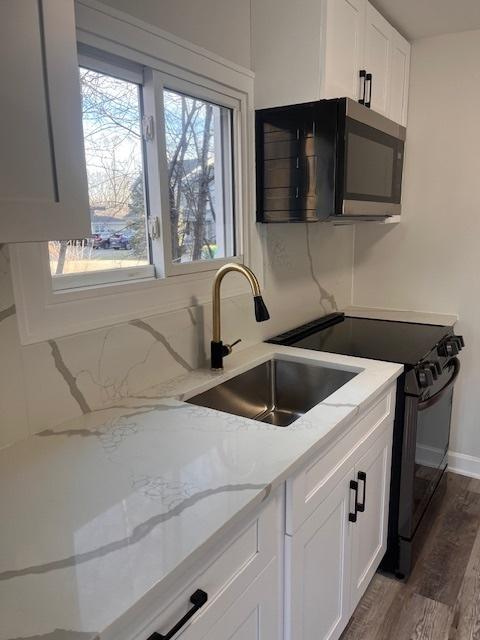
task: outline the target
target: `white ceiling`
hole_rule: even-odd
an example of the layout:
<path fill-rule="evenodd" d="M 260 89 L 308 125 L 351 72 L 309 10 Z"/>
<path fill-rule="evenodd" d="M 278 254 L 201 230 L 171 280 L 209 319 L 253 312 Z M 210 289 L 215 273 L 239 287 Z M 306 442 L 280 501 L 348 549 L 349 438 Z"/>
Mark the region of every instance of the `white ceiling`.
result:
<path fill-rule="evenodd" d="M 410 40 L 437 35 L 476 29 L 480 29 L 480 0 L 371 0 L 373 5 L 404 35 Z"/>

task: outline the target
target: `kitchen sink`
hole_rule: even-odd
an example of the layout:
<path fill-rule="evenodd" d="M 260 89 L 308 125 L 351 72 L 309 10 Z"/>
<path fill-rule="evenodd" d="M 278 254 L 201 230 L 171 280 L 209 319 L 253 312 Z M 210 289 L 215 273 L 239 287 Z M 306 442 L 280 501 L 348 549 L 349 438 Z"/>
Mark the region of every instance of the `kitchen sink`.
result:
<path fill-rule="evenodd" d="M 314 364 L 277 358 L 273 358 L 206 391 L 186 400 L 191 404 L 210 408 L 281 427 L 289 425 L 317 404 L 324 400 L 357 375 L 356 372 Z"/>

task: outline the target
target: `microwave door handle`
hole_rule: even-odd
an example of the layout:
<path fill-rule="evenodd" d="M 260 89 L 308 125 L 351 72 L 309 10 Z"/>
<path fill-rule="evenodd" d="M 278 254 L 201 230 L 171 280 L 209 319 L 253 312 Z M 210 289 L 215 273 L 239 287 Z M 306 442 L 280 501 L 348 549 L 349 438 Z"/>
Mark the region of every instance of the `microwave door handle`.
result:
<path fill-rule="evenodd" d="M 368 82 L 368 89 L 369 87 L 368 94 L 368 101 L 365 97 L 365 106 L 369 108 L 371 108 L 372 88 L 373 81 L 371 73 L 367 73 L 365 77 L 365 86 Z"/>
<path fill-rule="evenodd" d="M 366 89 L 366 71 L 367 70 L 363 69 L 359 71 L 360 83 L 360 96 L 361 96 L 358 101 L 360 104 L 365 105 Z"/>

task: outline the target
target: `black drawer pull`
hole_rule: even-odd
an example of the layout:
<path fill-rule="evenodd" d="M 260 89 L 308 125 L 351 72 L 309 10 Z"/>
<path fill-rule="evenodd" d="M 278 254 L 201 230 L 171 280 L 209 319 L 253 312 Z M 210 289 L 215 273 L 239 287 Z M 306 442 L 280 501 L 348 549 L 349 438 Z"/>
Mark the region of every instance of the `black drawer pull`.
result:
<path fill-rule="evenodd" d="M 166 635 L 156 632 L 155 632 L 149 636 L 148 640 L 170 640 L 193 616 L 208 600 L 208 594 L 199 588 L 198 590 L 194 592 L 190 598 L 190 602 L 194 605 L 170 630 Z"/>
<path fill-rule="evenodd" d="M 356 507 L 357 511 L 362 513 L 365 511 L 366 497 L 366 473 L 362 471 L 359 471 L 357 475 L 358 479 L 358 480 L 363 482 L 363 493 L 362 502 L 357 502 L 357 503 Z"/>
<path fill-rule="evenodd" d="M 354 501 L 354 505 L 355 509 L 354 513 L 349 512 L 349 521 L 353 523 L 357 522 L 357 518 L 358 492 L 358 484 L 356 481 L 352 480 L 350 482 L 350 490 L 352 490 L 355 492 Z"/>

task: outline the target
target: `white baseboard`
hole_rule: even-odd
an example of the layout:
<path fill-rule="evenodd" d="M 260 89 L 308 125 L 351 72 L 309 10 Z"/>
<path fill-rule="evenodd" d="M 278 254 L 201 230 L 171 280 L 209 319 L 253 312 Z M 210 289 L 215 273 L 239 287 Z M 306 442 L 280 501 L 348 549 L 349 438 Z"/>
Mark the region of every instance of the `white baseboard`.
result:
<path fill-rule="evenodd" d="M 480 479 L 480 458 L 465 454 L 449 451 L 448 471 L 449 471 L 470 477 Z"/>

